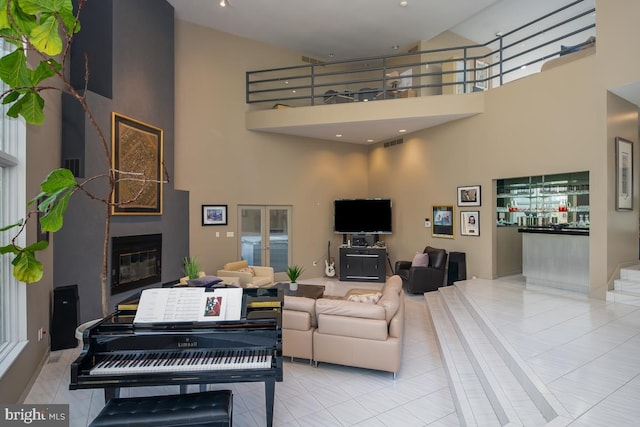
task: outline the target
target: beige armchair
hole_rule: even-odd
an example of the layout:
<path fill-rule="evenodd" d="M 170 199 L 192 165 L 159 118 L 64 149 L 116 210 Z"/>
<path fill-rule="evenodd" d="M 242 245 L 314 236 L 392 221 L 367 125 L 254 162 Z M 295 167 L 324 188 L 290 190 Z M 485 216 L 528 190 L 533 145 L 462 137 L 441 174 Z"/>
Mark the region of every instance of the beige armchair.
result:
<path fill-rule="evenodd" d="M 249 266 L 247 260 L 241 260 L 243 261 L 238 261 L 226 263 L 221 270 L 217 270 L 217 276 L 222 277 L 237 277 L 241 286 L 246 288 L 269 287 L 274 284 L 274 270 L 272 267 L 256 266 Z"/>

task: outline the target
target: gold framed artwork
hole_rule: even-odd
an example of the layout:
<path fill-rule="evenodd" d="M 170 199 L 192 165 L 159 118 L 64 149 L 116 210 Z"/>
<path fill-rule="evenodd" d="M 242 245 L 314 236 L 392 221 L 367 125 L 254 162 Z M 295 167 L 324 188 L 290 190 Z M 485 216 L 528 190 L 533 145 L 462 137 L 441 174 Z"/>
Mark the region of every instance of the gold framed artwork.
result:
<path fill-rule="evenodd" d="M 162 192 L 163 136 L 163 130 L 114 112 L 112 116 L 112 164 L 115 170 L 116 180 L 115 189 L 112 199 L 112 215 L 162 215 Z"/>

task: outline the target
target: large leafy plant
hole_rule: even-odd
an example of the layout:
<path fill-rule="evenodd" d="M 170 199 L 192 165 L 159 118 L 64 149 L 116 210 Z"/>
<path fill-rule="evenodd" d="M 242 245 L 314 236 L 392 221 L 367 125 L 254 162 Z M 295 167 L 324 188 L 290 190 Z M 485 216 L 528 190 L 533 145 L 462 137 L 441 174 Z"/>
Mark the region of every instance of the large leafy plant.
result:
<path fill-rule="evenodd" d="M 42 241 L 23 247 L 16 244 L 18 235 L 23 232 L 29 219 L 35 217 L 38 212 L 42 213 L 40 221 L 42 231 L 56 232 L 63 227 L 63 216 L 73 195 L 79 191 L 105 205 L 103 260 L 100 274 L 103 316 L 109 312 L 109 290 L 107 285 L 108 251 L 111 219 L 112 195 L 118 178 L 111 164 L 110 147 L 107 139 L 94 118 L 84 95 L 86 87 L 78 91 L 63 72 L 69 57 L 71 44 L 80 27 L 79 17 L 86 0 L 77 0 L 77 7 L 74 13 L 72 0 L 0 0 L 0 37 L 15 47 L 12 52 L 0 58 L 0 78 L 7 87 L 0 95 L 1 102 L 10 106 L 6 114 L 11 117 L 23 117 L 27 123 L 36 125 L 43 124 L 45 102 L 40 93 L 47 90 L 55 90 L 69 94 L 79 103 L 97 133 L 109 167 L 105 173 L 79 182 L 69 170 L 62 168 L 51 171 L 41 184 L 39 193 L 28 204 L 37 208 L 27 213 L 25 218 L 16 223 L 5 226 L 0 231 L 16 230 L 15 236 L 8 245 L 0 247 L 0 254 L 13 254 L 13 275 L 19 280 L 25 282 L 37 282 L 43 277 L 43 266 L 36 258 L 37 252 L 47 248 L 48 242 Z M 108 192 L 107 197 L 93 194 L 86 188 L 87 184 L 100 179 L 106 180 Z M 134 201 L 142 192 L 145 186 L 141 186 L 140 193 L 130 200 L 120 203 L 125 204 Z M 89 72 L 85 65 L 85 87 L 88 81 Z"/>

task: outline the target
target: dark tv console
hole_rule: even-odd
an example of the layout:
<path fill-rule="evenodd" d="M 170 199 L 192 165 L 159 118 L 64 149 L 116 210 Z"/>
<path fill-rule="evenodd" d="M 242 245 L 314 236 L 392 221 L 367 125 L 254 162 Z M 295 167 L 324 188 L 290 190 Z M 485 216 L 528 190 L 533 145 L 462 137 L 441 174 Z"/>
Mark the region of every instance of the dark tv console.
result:
<path fill-rule="evenodd" d="M 386 265 L 385 263 L 387 255 L 386 247 L 382 246 L 369 246 L 365 247 L 341 247 L 339 251 L 340 267 L 339 269 L 341 281 L 367 281 L 384 283 L 386 280 Z"/>

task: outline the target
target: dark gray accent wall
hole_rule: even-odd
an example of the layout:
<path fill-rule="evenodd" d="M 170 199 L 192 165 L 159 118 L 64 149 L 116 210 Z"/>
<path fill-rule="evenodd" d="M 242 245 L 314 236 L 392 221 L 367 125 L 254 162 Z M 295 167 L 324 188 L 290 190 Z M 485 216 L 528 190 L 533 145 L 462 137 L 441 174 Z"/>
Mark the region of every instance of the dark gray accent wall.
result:
<path fill-rule="evenodd" d="M 174 18 L 173 7 L 163 0 L 101 0 L 97 2 L 87 2 L 81 21 L 84 29 L 79 33 L 78 46 L 86 46 L 91 57 L 90 63 L 100 64 L 100 70 L 90 73 L 100 81 L 88 95 L 90 106 L 103 131 L 111 140 L 111 113 L 115 112 L 162 129 L 164 140 L 164 164 L 170 180 L 174 173 Z M 55 235 L 54 275 L 56 287 L 77 283 L 79 288 L 81 322 L 101 316 L 100 274 L 105 212 L 105 206 L 77 193 L 73 198 L 66 216 L 63 230 Z M 159 216 L 113 216 L 110 237 L 159 233 L 163 234 L 162 265 L 162 280 L 153 287 L 176 280 L 182 276 L 182 260 L 189 252 L 189 201 L 187 192 L 174 190 L 172 182 L 163 185 L 163 214 Z M 77 135 L 84 132 L 84 153 L 85 175 L 89 177 L 106 172 L 108 166 L 98 136 L 87 119 L 80 125 L 77 114 L 71 109 L 63 125 L 67 130 L 63 135 Z M 112 305 L 138 291 L 132 291 L 111 297 Z M 107 192 L 105 183 L 96 182 L 93 188 L 100 192 Z M 73 67 L 84 66 L 82 61 L 72 60 Z M 75 48 L 74 55 L 84 55 L 80 48 Z M 74 137 L 62 143 L 74 145 Z M 103 49 L 110 44 L 112 49 Z"/>

